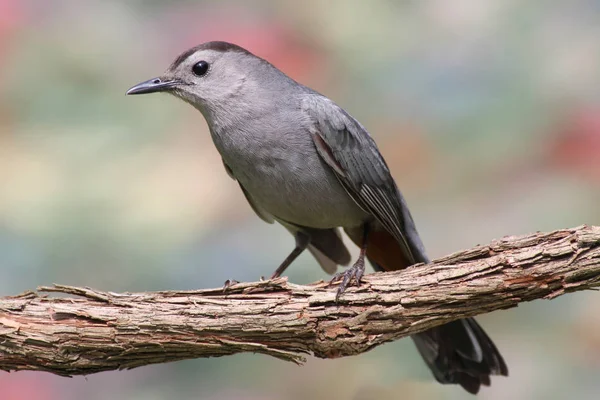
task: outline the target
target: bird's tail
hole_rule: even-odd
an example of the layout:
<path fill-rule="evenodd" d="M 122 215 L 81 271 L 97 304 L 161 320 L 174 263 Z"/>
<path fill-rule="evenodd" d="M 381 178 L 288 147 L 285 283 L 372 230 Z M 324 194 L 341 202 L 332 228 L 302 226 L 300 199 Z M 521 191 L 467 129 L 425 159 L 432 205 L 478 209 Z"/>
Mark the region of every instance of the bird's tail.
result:
<path fill-rule="evenodd" d="M 468 318 L 443 325 L 412 336 L 415 343 L 420 353 L 438 381 L 445 384 L 459 384 L 468 392 L 475 394 L 479 391 L 481 385 L 490 386 L 490 375 L 508 375 L 508 369 L 503 358 L 490 338 L 474 319 Z"/>
<path fill-rule="evenodd" d="M 503 358 L 489 337 L 474 319 L 469 318 L 452 322 L 412 336 L 420 353 L 438 381 L 445 384 L 459 384 L 467 391 L 474 394 L 478 392 L 481 385 L 490 385 L 490 375 L 508 375 L 508 369 Z M 366 255 L 376 271 L 390 271 L 403 269 L 412 264 L 407 258 L 398 242 L 387 231 L 380 229 L 374 229 L 369 232 Z M 409 214 L 404 221 L 409 221 L 412 234 L 408 236 L 410 248 L 416 256 L 418 262 L 429 262 Z M 360 246 L 362 242 L 362 232 L 358 229 L 345 229 L 350 238 Z"/>

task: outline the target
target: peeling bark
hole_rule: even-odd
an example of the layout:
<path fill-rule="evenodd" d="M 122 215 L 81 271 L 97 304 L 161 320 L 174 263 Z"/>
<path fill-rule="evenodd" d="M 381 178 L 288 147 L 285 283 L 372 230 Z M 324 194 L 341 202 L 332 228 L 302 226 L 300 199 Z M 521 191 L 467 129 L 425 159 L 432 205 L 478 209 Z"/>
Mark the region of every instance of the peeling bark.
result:
<path fill-rule="evenodd" d="M 517 237 L 509 237 L 441 258 L 428 265 L 416 265 L 403 271 L 365 275 L 361 287 L 351 287 L 335 302 L 336 290 L 323 282 L 306 285 L 291 284 L 284 278 L 260 282 L 232 284 L 224 293 L 222 288 L 180 292 L 116 293 L 59 285 L 0 299 L 0 369 L 7 371 L 40 370 L 67 376 L 138 367 L 144 365 L 194 358 L 223 356 L 243 352 L 260 353 L 301 364 L 306 354 L 327 358 L 356 355 L 380 345 L 457 319 L 516 306 L 521 302 L 544 298 L 551 299 L 566 293 L 597 287 L 600 283 L 600 227 L 583 227 Z M 59 297 L 47 295 L 51 292 L 58 293 Z"/>

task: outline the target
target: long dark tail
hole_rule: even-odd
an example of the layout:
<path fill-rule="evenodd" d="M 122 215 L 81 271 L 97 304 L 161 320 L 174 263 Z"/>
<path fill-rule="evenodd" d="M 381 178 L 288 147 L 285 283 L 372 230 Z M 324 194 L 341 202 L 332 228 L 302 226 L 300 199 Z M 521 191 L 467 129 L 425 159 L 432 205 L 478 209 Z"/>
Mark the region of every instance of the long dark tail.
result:
<path fill-rule="evenodd" d="M 504 360 L 494 344 L 485 332 L 474 319 L 470 318 L 452 322 L 412 336 L 415 343 L 420 353 L 438 381 L 444 384 L 459 384 L 467 391 L 473 394 L 477 393 L 482 385 L 490 386 L 490 375 L 508 375 L 508 369 Z M 392 236 L 386 230 L 373 230 L 369 233 L 367 245 L 367 257 L 373 266 L 375 270 L 384 271 L 399 270 L 407 267 L 411 264 L 406 258 L 401 248 Z M 429 262 L 414 228 L 413 235 L 409 237 L 413 252 L 418 255 L 418 261 Z M 361 231 L 345 229 L 349 236 L 356 243 L 361 243 Z"/>
<path fill-rule="evenodd" d="M 460 384 L 468 393 L 476 394 L 479 390 L 481 385 L 490 386 L 490 375 L 508 375 L 508 369 L 504 360 L 494 344 L 482 328 L 473 318 L 469 318 L 452 322 L 429 330 L 412 337 L 420 353 L 438 381 L 445 384 Z"/>

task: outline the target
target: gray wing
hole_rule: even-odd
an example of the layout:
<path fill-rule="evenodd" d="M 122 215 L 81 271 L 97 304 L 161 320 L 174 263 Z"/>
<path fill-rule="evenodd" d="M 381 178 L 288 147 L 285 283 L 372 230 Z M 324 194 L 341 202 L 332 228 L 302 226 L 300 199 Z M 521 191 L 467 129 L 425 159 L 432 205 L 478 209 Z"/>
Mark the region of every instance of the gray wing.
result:
<path fill-rule="evenodd" d="M 399 243 L 408 260 L 412 263 L 428 261 L 422 244 L 407 206 L 393 179 L 389 170 L 374 141 L 362 125 L 329 99 L 317 94 L 306 95 L 302 102 L 302 108 L 312 121 L 311 134 L 319 154 L 333 170 L 348 193 L 361 208 L 372 215 Z"/>

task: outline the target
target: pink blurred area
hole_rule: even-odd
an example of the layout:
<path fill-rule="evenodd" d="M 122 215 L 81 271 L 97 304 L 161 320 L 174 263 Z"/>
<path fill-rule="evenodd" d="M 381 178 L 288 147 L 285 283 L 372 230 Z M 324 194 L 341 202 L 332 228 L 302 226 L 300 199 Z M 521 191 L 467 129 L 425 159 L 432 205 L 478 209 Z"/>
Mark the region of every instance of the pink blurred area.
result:
<path fill-rule="evenodd" d="M 60 398 L 62 392 L 56 389 L 56 383 L 59 383 L 49 375 L 41 373 L 21 372 L 2 377 L 0 380 L 1 384 L 1 395 L 3 400 L 51 400 Z"/>
<path fill-rule="evenodd" d="M 227 177 L 200 113 L 168 96 L 124 97 L 124 92 L 133 84 L 160 74 L 181 51 L 208 40 L 232 41 L 265 58 L 303 84 L 329 96 L 363 123 L 375 138 L 409 204 L 430 255 L 435 257 L 506 235 L 600 223 L 600 114 L 597 91 L 600 86 L 599 9 L 593 1 L 525 4 L 504 1 L 348 2 L 147 1 L 1 0 L 0 9 L 0 295 L 9 295 L 54 282 L 118 291 L 135 291 L 220 287 L 225 279 L 252 280 L 269 275 L 294 244 L 283 228 L 262 223 L 247 204 L 236 183 Z M 329 360 L 310 359 L 303 368 L 253 354 L 166 364 L 68 379 L 39 372 L 0 373 L 0 400 L 149 399 L 466 399 L 461 389 L 436 383 L 408 339 L 385 345 L 358 357 Z M 579 293 L 480 316 L 479 320 L 504 354 L 510 369 L 510 378 L 497 378 L 478 395 L 483 399 L 599 398 L 598 361 L 600 300 L 597 293 Z M 307 255 L 290 267 L 288 279 L 299 284 L 327 278 Z"/>
<path fill-rule="evenodd" d="M 548 157 L 551 164 L 563 171 L 578 176 L 596 186 L 600 185 L 600 106 L 589 104 L 578 109 L 570 115 L 564 118 L 555 131 L 550 143 Z"/>
<path fill-rule="evenodd" d="M 13 43 L 10 39 L 12 34 L 22 23 L 26 21 L 24 14 L 23 2 L 16 0 L 3 0 L 0 4 L 0 53 L 3 54 L 7 51 L 5 46 L 7 46 Z"/>

